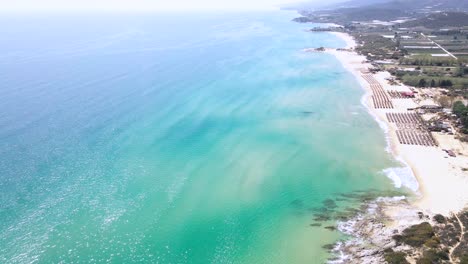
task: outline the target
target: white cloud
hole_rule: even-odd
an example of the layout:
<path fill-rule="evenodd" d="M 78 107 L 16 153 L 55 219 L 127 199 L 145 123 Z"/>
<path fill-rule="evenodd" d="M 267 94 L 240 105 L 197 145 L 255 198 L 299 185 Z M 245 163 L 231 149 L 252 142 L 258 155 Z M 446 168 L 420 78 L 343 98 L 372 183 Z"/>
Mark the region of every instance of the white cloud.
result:
<path fill-rule="evenodd" d="M 297 0 L 0 0 L 0 10 L 7 11 L 64 11 L 62 10 L 75 11 L 89 10 L 98 11 L 154 11 L 177 10 L 186 10 L 225 9 L 229 10 L 238 9 L 270 9 L 286 3 L 297 2 Z"/>

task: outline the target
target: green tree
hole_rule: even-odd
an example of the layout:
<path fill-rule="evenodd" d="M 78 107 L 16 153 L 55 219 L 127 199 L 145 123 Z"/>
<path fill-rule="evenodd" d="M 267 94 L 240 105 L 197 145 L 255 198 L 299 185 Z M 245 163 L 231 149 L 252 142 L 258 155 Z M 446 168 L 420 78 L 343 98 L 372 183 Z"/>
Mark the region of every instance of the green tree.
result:
<path fill-rule="evenodd" d="M 466 114 L 462 115 L 460 119 L 461 119 L 461 122 L 465 130 L 465 132 L 468 128 L 468 113 L 464 113 Z"/>
<path fill-rule="evenodd" d="M 436 83 L 434 79 L 432 79 L 430 85 L 430 87 L 435 87 L 436 85 Z"/>
<path fill-rule="evenodd" d="M 451 87 L 453 84 L 451 80 L 443 80 L 440 82 L 440 86 L 443 87 Z"/>
<path fill-rule="evenodd" d="M 419 87 L 425 87 L 427 83 L 425 79 L 423 78 L 424 79 L 420 79 L 418 86 L 419 84 Z"/>
<path fill-rule="evenodd" d="M 464 73 L 464 68 L 461 64 L 458 68 L 455 76 L 458 77 L 463 77 Z"/>
<path fill-rule="evenodd" d="M 459 117 L 466 115 L 467 111 L 467 109 L 465 105 L 460 101 L 456 101 L 453 105 L 453 113 Z"/>

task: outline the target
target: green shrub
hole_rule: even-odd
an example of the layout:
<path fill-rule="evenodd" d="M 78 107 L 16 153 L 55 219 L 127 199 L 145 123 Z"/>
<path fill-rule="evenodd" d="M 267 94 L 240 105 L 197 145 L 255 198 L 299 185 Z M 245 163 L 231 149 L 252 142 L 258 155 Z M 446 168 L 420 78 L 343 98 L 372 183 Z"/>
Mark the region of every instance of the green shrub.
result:
<path fill-rule="evenodd" d="M 418 259 L 416 263 L 419 264 L 427 264 L 442 263 L 442 261 L 447 260 L 449 260 L 449 256 L 447 252 L 443 250 L 435 251 L 437 250 L 432 249 L 424 252 L 423 256 L 419 259 Z"/>
<path fill-rule="evenodd" d="M 429 242 L 431 246 L 437 241 L 432 226 L 427 222 L 423 222 L 423 223 L 416 225 L 411 226 L 403 231 L 402 235 L 397 235 L 393 236 L 394 240 L 399 243 L 404 243 L 411 246 L 415 247 L 419 247 L 425 244 L 428 240 L 435 239 Z"/>
<path fill-rule="evenodd" d="M 435 237 L 433 237 L 429 239 L 423 244 L 427 247 L 432 248 L 437 248 L 440 243 L 440 242 L 439 238 Z"/>
<path fill-rule="evenodd" d="M 467 114 L 467 107 L 460 101 L 456 101 L 453 105 L 453 113 L 460 117 Z"/>
<path fill-rule="evenodd" d="M 433 218 L 435 222 L 442 224 L 440 223 L 445 223 L 446 221 L 445 217 L 444 216 L 440 214 L 436 214 Z"/>
<path fill-rule="evenodd" d="M 385 261 L 389 264 L 409 264 L 409 263 L 406 259 L 406 254 L 403 252 L 395 252 L 392 250 L 390 251 L 385 252 L 384 257 Z"/>

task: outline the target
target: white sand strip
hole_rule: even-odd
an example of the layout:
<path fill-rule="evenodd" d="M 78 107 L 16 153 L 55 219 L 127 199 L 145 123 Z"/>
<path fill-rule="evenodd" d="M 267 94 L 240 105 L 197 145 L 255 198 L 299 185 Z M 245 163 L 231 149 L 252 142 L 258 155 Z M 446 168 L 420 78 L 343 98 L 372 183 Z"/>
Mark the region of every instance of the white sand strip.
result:
<path fill-rule="evenodd" d="M 368 82 L 363 79 L 362 72 L 372 66 L 368 63 L 365 64 L 366 58 L 354 52 L 331 50 L 327 49 L 327 53 L 333 54 L 343 65 L 347 69 L 354 75 L 366 92 L 364 99 L 365 103 L 372 115 L 376 117 L 379 122 L 384 122 L 388 129 L 390 149 L 396 157 L 401 157 L 412 169 L 419 182 L 422 197 L 415 201 L 415 205 L 424 210 L 433 213 L 441 213 L 447 215 L 451 212 L 458 212 L 468 206 L 468 172 L 463 170 L 468 167 L 468 149 L 467 144 L 461 143 L 452 136 L 443 140 L 439 140 L 439 135 L 434 135 L 439 143 L 439 147 L 431 147 L 412 145 L 403 145 L 399 143 L 396 134 L 397 128 L 395 124 L 388 122 L 385 116 L 389 112 L 397 112 L 401 113 L 408 112 L 407 108 L 418 106 L 412 99 L 401 99 L 393 100 L 394 109 L 375 109 L 370 99 L 372 92 L 371 88 Z M 387 72 L 381 72 L 372 75 L 386 91 L 403 89 L 401 85 L 390 85 L 385 79 L 392 76 Z M 347 44 L 348 49 L 355 47 L 356 43 L 350 35 L 343 33 L 332 33 L 343 39 Z M 441 149 L 454 149 L 453 145 L 460 146 L 456 150 L 457 154 L 456 158 L 450 157 Z"/>

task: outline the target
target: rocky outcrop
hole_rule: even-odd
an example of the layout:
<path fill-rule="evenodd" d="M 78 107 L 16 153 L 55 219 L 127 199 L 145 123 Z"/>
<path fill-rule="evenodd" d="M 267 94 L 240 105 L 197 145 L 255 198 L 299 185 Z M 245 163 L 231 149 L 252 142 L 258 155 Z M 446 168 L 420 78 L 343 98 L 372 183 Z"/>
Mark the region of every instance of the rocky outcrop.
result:
<path fill-rule="evenodd" d="M 446 217 L 419 211 L 417 208 L 408 203 L 405 199 L 389 198 L 379 198 L 374 202 L 370 203 L 365 213 L 360 214 L 353 219 L 339 224 L 338 228 L 343 232 L 351 236 L 350 240 L 339 242 L 332 250 L 336 257 L 328 262 L 333 263 L 415 263 L 463 263 L 468 257 L 465 252 L 468 247 L 466 229 L 468 222 L 468 212 L 463 212 L 457 215 Z"/>

